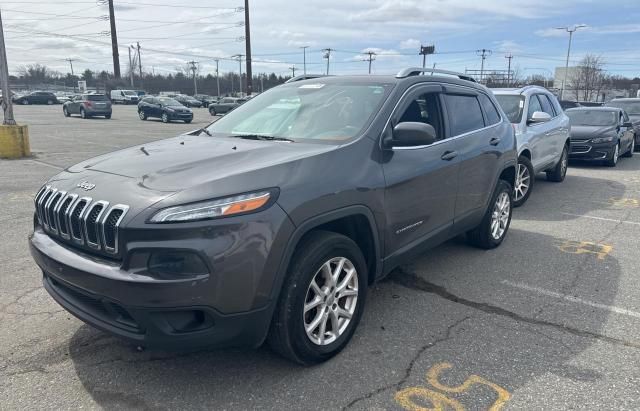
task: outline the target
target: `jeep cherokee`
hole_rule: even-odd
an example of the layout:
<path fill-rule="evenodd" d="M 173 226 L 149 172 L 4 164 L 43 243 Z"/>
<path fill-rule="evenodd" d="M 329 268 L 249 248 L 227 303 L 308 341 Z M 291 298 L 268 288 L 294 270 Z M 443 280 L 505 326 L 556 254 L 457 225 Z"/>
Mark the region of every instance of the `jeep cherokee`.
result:
<path fill-rule="evenodd" d="M 472 244 L 490 250 L 504 240 L 511 218 L 516 159 L 514 131 L 489 90 L 464 76 L 439 70 L 427 77 L 422 69 L 407 69 L 394 76 L 335 76 L 284 84 L 261 94 L 202 130 L 96 157 L 69 168 L 49 180 L 35 196 L 34 232 L 30 236 L 30 249 L 43 274 L 44 287 L 59 304 L 85 322 L 144 346 L 174 347 L 236 345 L 259 346 L 266 339 L 276 352 L 306 365 L 326 360 L 340 351 L 350 340 L 363 313 L 368 286 L 414 255 L 464 232 Z"/>

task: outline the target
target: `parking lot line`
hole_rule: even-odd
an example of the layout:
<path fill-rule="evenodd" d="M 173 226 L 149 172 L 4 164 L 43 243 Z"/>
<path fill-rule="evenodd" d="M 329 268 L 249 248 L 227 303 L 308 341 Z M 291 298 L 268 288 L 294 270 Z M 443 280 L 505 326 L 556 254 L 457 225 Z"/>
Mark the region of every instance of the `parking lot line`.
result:
<path fill-rule="evenodd" d="M 619 224 L 621 223 L 635 225 L 639 225 L 640 227 L 640 222 L 635 222 L 623 220 L 613 219 L 600 217 L 583 215 L 569 213 L 563 212 L 562 214 L 576 217 L 585 218 L 604 221 L 614 222 Z"/>
<path fill-rule="evenodd" d="M 548 296 L 572 302 L 581 304 L 619 314 L 637 318 L 640 318 L 640 312 L 638 312 L 610 305 L 597 303 L 586 300 L 567 294 L 559 293 L 533 286 L 517 282 L 512 282 L 508 280 L 501 280 L 503 284 Z"/>

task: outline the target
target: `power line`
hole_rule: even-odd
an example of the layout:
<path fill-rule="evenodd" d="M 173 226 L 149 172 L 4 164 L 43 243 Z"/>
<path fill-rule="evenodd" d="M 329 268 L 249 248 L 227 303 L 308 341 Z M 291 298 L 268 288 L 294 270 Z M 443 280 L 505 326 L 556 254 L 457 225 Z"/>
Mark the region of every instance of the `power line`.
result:
<path fill-rule="evenodd" d="M 368 59 L 362 60 L 364 61 L 368 61 L 368 74 L 371 74 L 372 65 L 372 61 L 375 60 L 376 53 L 372 51 L 368 51 L 368 52 L 363 53 L 368 55 Z"/>

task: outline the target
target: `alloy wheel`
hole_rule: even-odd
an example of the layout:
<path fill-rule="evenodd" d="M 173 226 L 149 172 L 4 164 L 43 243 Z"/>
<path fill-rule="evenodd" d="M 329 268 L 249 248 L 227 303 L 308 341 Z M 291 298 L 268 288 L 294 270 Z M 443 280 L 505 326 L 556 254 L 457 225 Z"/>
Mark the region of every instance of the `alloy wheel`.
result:
<path fill-rule="evenodd" d="M 348 259 L 344 257 L 336 257 L 324 263 L 314 276 L 307 290 L 303 312 L 303 321 L 307 337 L 316 345 L 324 346 L 333 343 L 344 333 L 350 323 L 355 311 L 359 293 L 358 288 L 358 275 L 354 264 Z"/>
<path fill-rule="evenodd" d="M 615 146 L 613 156 L 613 163 L 616 164 L 618 162 L 619 156 L 619 144 Z"/>
<path fill-rule="evenodd" d="M 568 156 L 566 148 L 564 149 L 563 150 L 561 160 L 561 176 L 564 178 L 568 169 Z"/>
<path fill-rule="evenodd" d="M 498 196 L 494 205 L 491 220 L 491 234 L 494 240 L 500 240 L 506 231 L 509 222 L 510 210 L 511 206 L 508 193 L 503 191 Z"/>
<path fill-rule="evenodd" d="M 514 196 L 514 200 L 518 201 L 524 197 L 525 197 L 530 188 L 530 184 L 531 176 L 529 170 L 526 166 L 522 164 L 518 164 L 516 180 L 515 185 Z"/>

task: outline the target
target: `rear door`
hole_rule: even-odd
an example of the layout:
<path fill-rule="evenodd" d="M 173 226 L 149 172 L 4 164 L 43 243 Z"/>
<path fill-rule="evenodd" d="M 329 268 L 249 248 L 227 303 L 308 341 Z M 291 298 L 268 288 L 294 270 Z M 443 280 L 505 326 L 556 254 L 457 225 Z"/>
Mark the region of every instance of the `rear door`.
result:
<path fill-rule="evenodd" d="M 453 222 L 458 178 L 459 160 L 456 141 L 446 137 L 443 107 L 440 95 L 443 86 L 431 84 L 414 86 L 401 100 L 384 131 L 384 136 L 393 135 L 393 126 L 403 122 L 422 122 L 432 125 L 436 131 L 437 141 L 428 146 L 398 147 L 385 151 L 386 158 L 383 162 L 383 170 L 386 182 L 385 197 L 385 211 L 387 223 L 385 234 L 385 255 L 390 256 L 397 256 L 415 247 L 440 234 L 447 236 Z"/>

